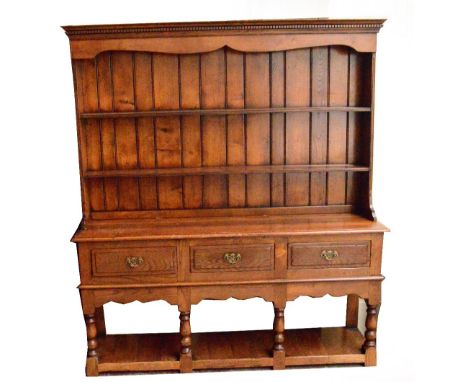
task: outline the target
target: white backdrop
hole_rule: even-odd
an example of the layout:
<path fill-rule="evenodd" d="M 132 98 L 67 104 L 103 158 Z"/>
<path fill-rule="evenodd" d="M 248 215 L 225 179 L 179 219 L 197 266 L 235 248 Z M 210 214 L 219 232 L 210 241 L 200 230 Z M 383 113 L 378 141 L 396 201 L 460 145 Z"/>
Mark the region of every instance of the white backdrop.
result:
<path fill-rule="evenodd" d="M 241 378 L 276 381 L 285 379 L 323 381 L 408 381 L 452 373 L 450 380 L 467 380 L 459 373 L 466 356 L 464 325 L 467 321 L 464 283 L 468 254 L 465 245 L 467 184 L 466 116 L 467 87 L 466 32 L 463 28 L 461 2 L 443 1 L 443 8 L 438 2 L 341 0 L 319 1 L 263 1 L 257 0 L 213 1 L 58 1 L 6 1 L 1 4 L 0 113 L 0 262 L 1 302 L 0 379 L 10 381 L 38 377 L 53 380 L 83 381 L 86 341 L 77 286 L 79 279 L 75 247 L 68 241 L 81 218 L 73 88 L 68 41 L 59 25 L 76 24 L 308 17 L 389 18 L 378 38 L 375 151 L 374 204 L 378 217 L 393 230 L 385 239 L 383 272 L 388 277 L 384 284 L 378 336 L 379 366 L 375 368 L 343 367 L 292 370 L 279 372 L 262 371 L 109 377 L 105 380 L 160 381 L 236 381 Z M 270 328 L 273 315 L 271 305 L 254 298 L 246 301 L 204 302 L 192 308 L 192 331 Z M 162 302 L 106 306 L 108 330 L 112 332 L 178 331 L 177 309 Z M 287 305 L 286 328 L 341 325 L 344 321 L 344 299 L 319 299 L 301 298 Z"/>

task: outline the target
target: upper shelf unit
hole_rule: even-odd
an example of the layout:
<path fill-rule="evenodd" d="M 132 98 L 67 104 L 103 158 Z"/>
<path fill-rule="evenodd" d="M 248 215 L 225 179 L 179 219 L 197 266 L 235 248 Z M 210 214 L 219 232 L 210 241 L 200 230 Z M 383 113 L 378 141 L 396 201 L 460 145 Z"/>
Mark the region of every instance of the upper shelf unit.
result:
<path fill-rule="evenodd" d="M 80 119 L 127 118 L 139 118 L 150 117 L 173 116 L 202 115 L 235 115 L 258 114 L 284 113 L 303 112 L 370 112 L 372 107 L 342 106 L 336 106 L 322 107 L 312 106 L 310 107 L 284 107 L 262 108 L 243 108 L 235 109 L 231 108 L 207 109 L 190 109 L 168 110 L 129 111 L 121 112 L 98 112 L 80 113 Z"/>

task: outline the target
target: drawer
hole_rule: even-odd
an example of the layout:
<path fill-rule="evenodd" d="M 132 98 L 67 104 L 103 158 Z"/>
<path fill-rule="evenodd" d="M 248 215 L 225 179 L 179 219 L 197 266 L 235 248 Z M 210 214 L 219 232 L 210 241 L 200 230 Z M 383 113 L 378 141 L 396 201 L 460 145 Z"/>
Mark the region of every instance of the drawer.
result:
<path fill-rule="evenodd" d="M 271 271 L 274 267 L 274 244 L 243 244 L 241 245 L 214 245 L 194 246 L 190 248 L 191 264 L 191 272 L 213 272 L 220 271 L 224 272 L 229 271 Z"/>
<path fill-rule="evenodd" d="M 347 243 L 292 243 L 288 245 L 289 268 L 293 269 L 310 268 L 352 268 L 369 267 L 370 263 L 370 242 L 351 242 Z"/>
<path fill-rule="evenodd" d="M 139 275 L 176 274 L 176 256 L 177 250 L 176 246 L 163 246 L 159 247 L 137 248 L 106 248 L 92 249 L 91 254 L 93 276 Z"/>

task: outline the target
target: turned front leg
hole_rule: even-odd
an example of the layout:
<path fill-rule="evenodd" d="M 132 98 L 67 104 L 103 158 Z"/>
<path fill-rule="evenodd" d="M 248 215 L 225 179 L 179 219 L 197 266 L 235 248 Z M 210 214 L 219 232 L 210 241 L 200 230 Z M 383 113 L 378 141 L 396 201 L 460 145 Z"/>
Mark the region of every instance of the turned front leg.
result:
<path fill-rule="evenodd" d="M 98 362 L 97 349 L 98 345 L 97 336 L 97 329 L 96 322 L 94 314 L 84 315 L 86 324 L 87 336 L 87 346 L 88 344 L 86 367 L 86 376 L 98 376 Z"/>
<path fill-rule="evenodd" d="M 275 314 L 273 326 L 274 334 L 273 359 L 273 369 L 285 369 L 285 353 L 284 342 L 285 338 L 284 333 L 285 328 L 284 315 L 284 307 L 280 307 L 274 306 L 274 314 Z"/>
<path fill-rule="evenodd" d="M 365 341 L 363 345 L 363 351 L 366 355 L 365 362 L 365 366 L 376 366 L 377 361 L 376 346 L 376 336 L 379 305 L 370 305 L 366 300 L 367 308 L 367 312 L 365 325 L 366 325 L 365 337 Z"/>
<path fill-rule="evenodd" d="M 190 312 L 180 312 L 180 334 L 181 338 L 180 342 L 181 346 L 180 351 L 180 372 L 192 372 L 192 360 L 191 337 L 190 316 Z"/>

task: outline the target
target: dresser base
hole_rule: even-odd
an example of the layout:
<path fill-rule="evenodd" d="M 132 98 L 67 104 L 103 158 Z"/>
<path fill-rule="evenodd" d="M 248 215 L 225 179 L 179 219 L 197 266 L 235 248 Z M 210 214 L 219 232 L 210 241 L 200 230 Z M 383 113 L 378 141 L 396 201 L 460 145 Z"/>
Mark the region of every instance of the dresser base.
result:
<path fill-rule="evenodd" d="M 97 338 L 99 344 L 97 370 L 99 374 L 108 373 L 180 371 L 179 350 L 179 333 L 163 333 L 159 334 L 140 334 L 108 335 Z M 192 370 L 251 368 L 273 368 L 274 364 L 271 350 L 272 346 L 273 335 L 271 330 L 199 333 L 192 333 Z M 285 331 L 285 348 L 288 349 L 285 359 L 285 366 L 333 365 L 344 364 L 355 364 L 364 365 L 366 355 L 361 351 L 364 337 L 356 328 L 337 327 L 333 328 L 296 329 Z"/>
<path fill-rule="evenodd" d="M 335 217 L 326 223 L 327 233 L 312 230 L 313 219 L 288 219 L 279 225 L 259 226 L 253 221 L 247 227 L 255 227 L 257 236 L 239 237 L 174 237 L 147 236 L 148 232 L 133 231 L 134 227 L 115 229 L 116 237 L 99 236 L 97 241 L 91 238 L 92 232 L 102 235 L 104 231 L 93 228 L 79 231 L 75 238 L 78 243 L 81 283 L 79 287 L 88 341 L 87 376 L 110 373 L 169 371 L 188 372 L 211 369 L 262 368 L 281 369 L 298 366 L 348 364 L 376 366 L 377 322 L 381 296 L 381 283 L 384 278 L 380 273 L 383 226 L 361 218 L 351 217 L 351 224 Z M 257 297 L 271 304 L 274 312 L 271 330 L 215 333 L 192 333 L 190 321 L 191 308 L 204 300 L 250 299 Z M 103 306 L 110 302 L 125 304 L 137 301 L 143 303 L 162 300 L 177 308 L 179 313 L 179 333 L 169 334 L 106 335 Z M 327 295 L 338 297 L 347 295 L 346 323 L 344 328 L 336 328 L 285 330 L 285 312 L 287 303 L 303 296 L 318 298 Z M 355 328 L 362 328 L 359 311 L 361 300 L 366 304 L 364 336 Z M 226 235 L 227 226 L 223 226 L 215 232 Z M 296 228 L 310 233 L 301 234 Z M 303 223 L 308 227 L 296 226 Z"/>

